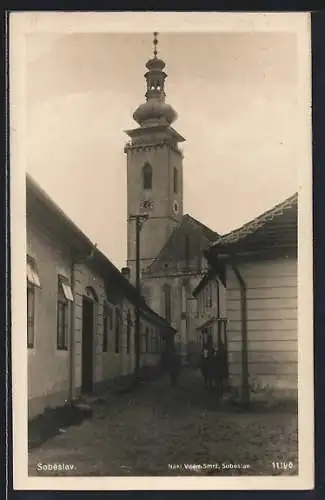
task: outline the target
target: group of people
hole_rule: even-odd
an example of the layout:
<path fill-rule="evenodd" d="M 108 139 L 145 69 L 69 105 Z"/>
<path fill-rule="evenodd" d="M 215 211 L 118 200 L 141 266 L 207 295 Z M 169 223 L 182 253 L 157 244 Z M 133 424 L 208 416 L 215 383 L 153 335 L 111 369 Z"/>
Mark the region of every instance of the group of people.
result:
<path fill-rule="evenodd" d="M 226 350 L 223 342 L 218 342 L 218 349 L 214 348 L 211 341 L 203 343 L 200 364 L 200 368 L 203 378 L 205 387 L 209 390 L 215 390 L 218 396 L 221 396 L 225 387 L 225 382 L 227 379 L 227 361 Z M 180 375 L 182 363 L 180 355 L 175 348 L 169 352 L 168 361 L 168 369 L 171 385 L 175 386 Z"/>
<path fill-rule="evenodd" d="M 221 395 L 224 389 L 224 384 L 227 377 L 227 364 L 226 351 L 223 343 L 220 342 L 217 350 L 213 347 L 212 343 L 204 343 L 201 356 L 201 370 L 204 380 L 204 384 L 206 388 L 211 390 L 214 389 L 217 391 L 218 395 Z"/>

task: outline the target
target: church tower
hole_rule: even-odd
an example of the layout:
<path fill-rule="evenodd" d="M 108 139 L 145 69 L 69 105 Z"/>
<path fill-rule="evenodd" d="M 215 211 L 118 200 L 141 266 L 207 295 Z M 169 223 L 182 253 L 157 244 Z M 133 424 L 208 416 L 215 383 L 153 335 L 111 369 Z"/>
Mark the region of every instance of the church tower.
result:
<path fill-rule="evenodd" d="M 146 64 L 147 71 L 145 77 L 147 90 L 145 96 L 147 101 L 140 105 L 132 116 L 139 126 L 126 132 L 130 139 L 124 150 L 127 156 L 127 213 L 128 217 L 127 228 L 127 258 L 131 281 L 134 282 L 135 276 L 136 241 L 136 224 L 133 216 L 139 214 L 148 214 L 148 219 L 142 224 L 140 240 L 140 265 L 141 271 L 153 262 L 183 215 L 183 154 L 178 144 L 186 140 L 171 126 L 178 116 L 173 108 L 165 102 L 165 82 L 167 75 L 164 71 L 165 62 L 157 56 L 158 33 L 154 33 L 154 51 L 153 56 Z"/>

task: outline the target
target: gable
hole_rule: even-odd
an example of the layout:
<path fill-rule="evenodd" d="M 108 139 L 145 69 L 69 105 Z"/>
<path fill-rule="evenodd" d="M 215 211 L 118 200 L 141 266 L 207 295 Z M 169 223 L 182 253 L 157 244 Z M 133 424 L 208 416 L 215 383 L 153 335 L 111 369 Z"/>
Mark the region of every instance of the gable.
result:
<path fill-rule="evenodd" d="M 152 264 L 145 270 L 145 274 L 156 274 L 162 271 L 166 272 L 166 270 L 173 272 L 178 271 L 183 272 L 194 271 L 201 272 L 203 251 L 207 249 L 210 243 L 215 240 L 218 234 L 188 215 L 185 215 L 179 224 L 174 230 L 163 248 Z"/>

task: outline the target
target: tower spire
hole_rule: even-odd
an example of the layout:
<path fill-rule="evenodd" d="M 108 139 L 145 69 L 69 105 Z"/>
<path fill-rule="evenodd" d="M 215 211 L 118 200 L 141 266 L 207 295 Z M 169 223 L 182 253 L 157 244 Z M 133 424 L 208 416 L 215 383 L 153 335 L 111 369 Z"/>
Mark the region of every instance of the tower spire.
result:
<path fill-rule="evenodd" d="M 169 125 L 177 119 L 177 114 L 170 105 L 165 103 L 165 80 L 168 75 L 164 72 L 165 62 L 160 58 L 158 58 L 158 52 L 157 48 L 158 42 L 158 32 L 153 32 L 153 57 L 147 61 L 146 65 L 147 71 L 144 76 L 145 76 L 147 87 L 145 96 L 146 98 L 146 102 L 138 107 L 132 116 L 140 126 L 155 125 L 160 125 L 164 124 Z"/>
<path fill-rule="evenodd" d="M 153 33 L 154 37 L 153 42 L 154 48 L 153 55 L 154 53 L 154 58 L 157 58 L 157 54 L 158 54 L 157 50 L 158 40 L 158 32 L 155 32 Z"/>

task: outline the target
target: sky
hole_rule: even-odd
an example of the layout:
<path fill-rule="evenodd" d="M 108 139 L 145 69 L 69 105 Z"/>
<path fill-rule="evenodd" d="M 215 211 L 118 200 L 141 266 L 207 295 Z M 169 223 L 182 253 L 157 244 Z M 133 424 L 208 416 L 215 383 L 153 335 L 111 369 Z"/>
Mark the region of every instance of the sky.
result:
<path fill-rule="evenodd" d="M 179 114 L 173 126 L 187 140 L 182 146 L 184 150 L 184 211 L 221 234 L 238 227 L 297 191 L 297 167 L 299 151 L 296 142 L 296 124 L 302 111 L 298 104 L 298 61 L 295 33 L 277 32 L 228 33 L 160 33 L 158 52 L 166 63 L 166 100 Z M 26 40 L 27 170 L 46 192 L 107 256 L 119 269 L 126 263 L 126 157 L 123 150 L 128 138 L 124 131 L 137 125 L 132 118 L 133 111 L 145 100 L 145 64 L 152 54 L 152 34 L 92 33 L 28 34 Z"/>

